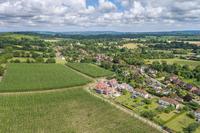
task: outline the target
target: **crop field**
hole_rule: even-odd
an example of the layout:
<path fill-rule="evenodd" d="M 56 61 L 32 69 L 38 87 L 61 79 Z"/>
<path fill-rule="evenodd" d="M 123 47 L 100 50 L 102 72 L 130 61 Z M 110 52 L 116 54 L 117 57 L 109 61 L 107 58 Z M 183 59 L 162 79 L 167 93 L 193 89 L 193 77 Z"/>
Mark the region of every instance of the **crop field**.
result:
<path fill-rule="evenodd" d="M 6 72 L 1 82 L 0 83 L 0 90 L 1 92 L 12 91 L 21 91 L 36 90 L 51 89 L 69 87 L 80 85 L 83 85 L 89 82 L 90 82 L 90 80 L 86 78 L 75 72 L 68 67 L 63 65 L 55 64 L 8 64 Z"/>
<path fill-rule="evenodd" d="M 111 71 L 107 70 L 104 69 L 92 64 L 84 63 L 67 63 L 67 67 L 68 66 L 72 68 L 85 74 L 95 78 L 98 77 L 102 77 L 106 76 L 113 75 L 113 73 Z"/>
<path fill-rule="evenodd" d="M 170 64 L 176 63 L 182 65 L 188 65 L 192 68 L 196 67 L 196 66 L 200 65 L 200 61 L 197 61 L 187 60 L 174 58 L 172 59 L 150 59 L 146 60 L 147 65 L 148 64 L 154 62 L 152 61 L 157 61 L 162 62 L 160 61 L 165 61 Z"/>
<path fill-rule="evenodd" d="M 82 88 L 70 88 L 55 92 L 39 93 L 28 94 L 8 95 L 2 95 L 0 98 L 0 121 L 0 132 L 4 133 L 9 132 L 19 133 L 23 132 L 30 133 L 35 132 L 39 133 L 43 132 L 50 133 L 59 133 L 63 132 L 72 133 L 111 133 L 109 132 L 118 133 L 158 133 L 159 131 L 147 125 L 133 117 L 119 110 L 107 103 L 91 95 Z"/>

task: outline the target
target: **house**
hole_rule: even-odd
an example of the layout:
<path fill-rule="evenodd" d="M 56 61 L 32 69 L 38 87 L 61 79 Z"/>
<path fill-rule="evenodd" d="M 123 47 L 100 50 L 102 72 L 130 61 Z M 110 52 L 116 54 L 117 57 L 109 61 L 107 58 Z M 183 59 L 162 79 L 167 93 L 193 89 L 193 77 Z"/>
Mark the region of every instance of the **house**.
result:
<path fill-rule="evenodd" d="M 195 117 L 198 122 L 200 122 L 200 108 L 198 109 L 194 112 Z"/>
<path fill-rule="evenodd" d="M 128 84 L 124 83 L 120 84 L 119 83 L 117 87 L 118 91 L 122 92 L 124 90 L 128 90 L 126 91 L 132 92 L 133 91 L 133 87 Z"/>
<path fill-rule="evenodd" d="M 135 97 L 140 96 L 144 98 L 149 98 L 149 95 L 145 90 L 141 89 L 134 89 L 132 94 L 132 98 L 137 98 Z"/>
<path fill-rule="evenodd" d="M 172 76 L 168 79 L 172 82 L 178 79 L 178 76 L 174 75 Z"/>
<path fill-rule="evenodd" d="M 108 86 L 105 82 L 101 81 L 97 83 L 95 87 L 96 92 L 100 94 L 108 94 L 109 92 Z"/>
<path fill-rule="evenodd" d="M 193 85 L 189 84 L 186 84 L 185 89 L 189 91 L 193 88 Z"/>
<path fill-rule="evenodd" d="M 112 79 L 108 81 L 109 86 L 115 88 L 118 86 L 118 83 L 116 79 Z"/>
<path fill-rule="evenodd" d="M 175 100 L 171 98 L 165 97 L 163 97 L 159 99 L 158 103 L 162 106 L 164 107 L 173 106 L 177 109 L 180 107 L 179 102 L 178 102 Z"/>
<path fill-rule="evenodd" d="M 190 91 L 195 94 L 200 96 L 200 89 L 196 87 L 193 87 Z"/>

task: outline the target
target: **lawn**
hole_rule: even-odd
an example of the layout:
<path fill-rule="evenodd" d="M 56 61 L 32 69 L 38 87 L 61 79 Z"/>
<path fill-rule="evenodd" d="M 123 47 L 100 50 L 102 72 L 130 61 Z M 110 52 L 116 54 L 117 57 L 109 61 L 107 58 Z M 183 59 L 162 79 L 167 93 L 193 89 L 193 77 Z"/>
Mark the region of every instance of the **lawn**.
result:
<path fill-rule="evenodd" d="M 75 72 L 68 67 L 63 65 L 57 64 L 9 64 L 8 63 L 6 72 L 1 82 L 0 83 L 0 90 L 1 92 L 12 91 L 23 91 L 36 90 L 51 89 L 69 87 L 87 84 L 90 80 L 86 78 Z"/>
<path fill-rule="evenodd" d="M 100 77 L 109 76 L 114 74 L 110 71 L 97 66 L 92 64 L 84 63 L 67 63 L 67 67 L 68 66 L 72 68 L 85 74 L 95 78 Z"/>
<path fill-rule="evenodd" d="M 183 132 L 183 128 L 185 128 L 190 124 L 194 122 L 195 122 L 195 120 L 189 117 L 188 117 L 186 113 L 184 113 L 174 119 L 167 123 L 166 123 L 165 127 L 166 126 L 172 129 L 177 132 Z"/>
<path fill-rule="evenodd" d="M 161 61 L 159 62 L 164 61 L 165 61 L 170 64 L 176 63 L 182 65 L 188 65 L 192 68 L 196 67 L 196 66 L 200 65 L 200 61 L 185 60 L 183 59 L 174 58 L 172 59 L 150 59 L 146 60 L 147 65 L 148 64 L 153 62 L 154 61 Z"/>
<path fill-rule="evenodd" d="M 0 98 L 0 132 L 4 133 L 8 132 L 15 133 L 34 133 L 32 132 L 41 133 L 104 133 L 148 133 L 158 133 L 159 131 L 147 125 L 135 118 L 119 110 L 107 103 L 97 98 L 92 96 L 81 88 L 69 88 L 64 90 L 55 92 L 42 93 L 14 95 L 2 95 Z"/>
<path fill-rule="evenodd" d="M 167 123 L 167 122 L 172 120 L 170 119 L 172 119 L 178 115 L 175 111 L 171 111 L 170 113 L 166 113 L 164 112 L 160 114 L 159 114 L 154 118 L 157 119 L 159 121 L 161 121 L 163 123 Z"/>

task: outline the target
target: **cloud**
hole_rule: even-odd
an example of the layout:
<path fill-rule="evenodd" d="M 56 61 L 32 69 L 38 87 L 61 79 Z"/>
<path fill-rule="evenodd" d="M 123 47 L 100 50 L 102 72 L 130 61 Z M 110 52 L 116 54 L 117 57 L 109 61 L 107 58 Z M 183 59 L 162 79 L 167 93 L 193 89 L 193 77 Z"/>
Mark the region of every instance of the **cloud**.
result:
<path fill-rule="evenodd" d="M 88 5 L 86 0 L 22 0 L 0 0 L 0 26 L 14 26 L 18 27 L 29 26 L 33 27 L 44 26 L 54 27 L 55 26 L 76 26 L 85 27 L 118 26 L 131 26 L 135 24 L 161 23 L 166 24 L 175 24 L 184 23 L 182 24 L 200 23 L 200 0 L 175 0 L 165 0 L 161 1 L 157 0 L 100 0 L 94 0 L 95 4 Z"/>

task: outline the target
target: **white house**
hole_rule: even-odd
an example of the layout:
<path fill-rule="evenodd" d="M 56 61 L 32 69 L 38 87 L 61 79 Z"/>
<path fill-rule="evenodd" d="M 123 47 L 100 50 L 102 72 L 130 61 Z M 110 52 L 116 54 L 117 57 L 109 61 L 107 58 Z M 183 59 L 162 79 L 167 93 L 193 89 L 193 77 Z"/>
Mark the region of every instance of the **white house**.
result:
<path fill-rule="evenodd" d="M 143 97 L 144 98 L 149 98 L 149 94 L 144 90 L 140 89 L 134 89 L 132 95 L 133 98 L 139 96 Z"/>

